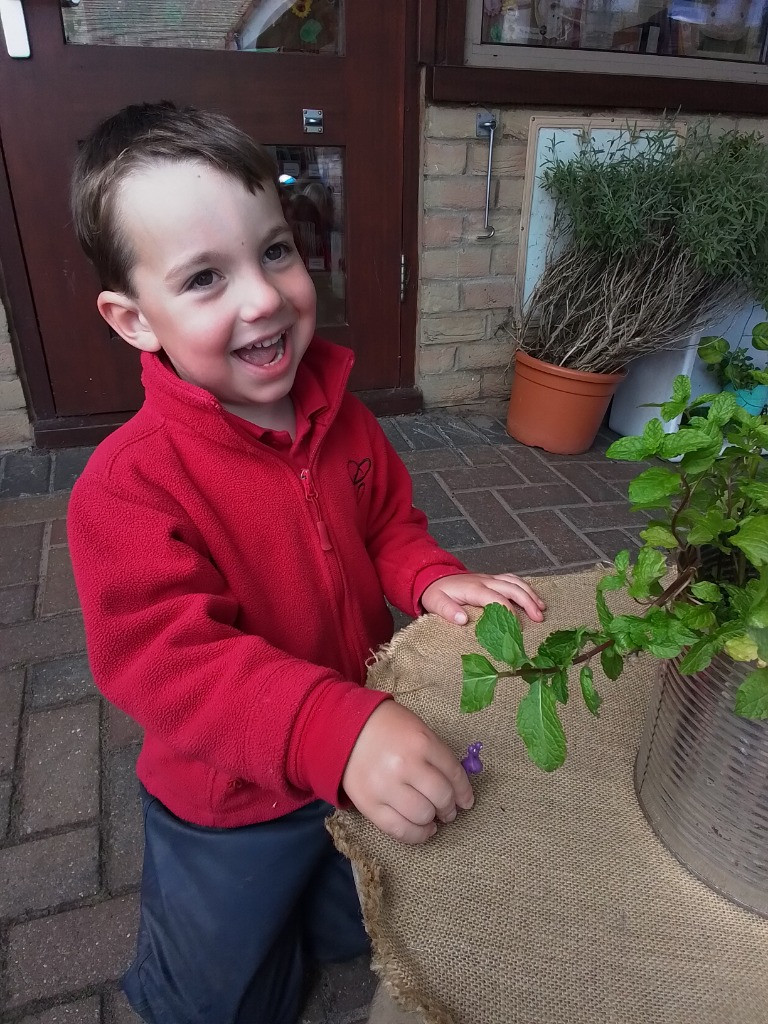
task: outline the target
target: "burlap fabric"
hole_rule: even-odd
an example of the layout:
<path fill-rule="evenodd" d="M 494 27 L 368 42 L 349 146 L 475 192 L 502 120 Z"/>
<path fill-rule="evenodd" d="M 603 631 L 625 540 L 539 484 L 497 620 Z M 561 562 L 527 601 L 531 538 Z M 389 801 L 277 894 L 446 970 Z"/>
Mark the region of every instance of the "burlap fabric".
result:
<path fill-rule="evenodd" d="M 485 772 L 473 779 L 477 804 L 423 846 L 402 846 L 378 831 L 356 812 L 337 813 L 328 824 L 337 845 L 355 864 L 366 923 L 374 945 L 374 965 L 398 1003 L 429 1024 L 762 1024 L 768 1023 L 768 922 L 727 902 L 690 875 L 660 844 L 638 809 L 632 778 L 634 757 L 658 663 L 652 659 L 634 661 L 614 684 L 595 666 L 595 685 L 605 700 L 598 721 L 589 716 L 576 689 L 562 715 L 570 748 L 565 767 L 547 776 L 531 764 L 514 727 L 515 710 L 525 684 L 516 679 L 500 682 L 493 706 L 472 716 L 459 712 L 461 654 L 480 650 L 471 624 L 461 629 L 429 615 L 403 629 L 370 669 L 369 686 L 394 692 L 399 701 L 420 715 L 461 756 L 471 741 L 482 740 Z M 541 578 L 534 582 L 551 608 L 545 626 L 525 623 L 526 646 L 531 651 L 548 631 L 581 623 L 592 616 L 597 570 L 573 576 Z"/>

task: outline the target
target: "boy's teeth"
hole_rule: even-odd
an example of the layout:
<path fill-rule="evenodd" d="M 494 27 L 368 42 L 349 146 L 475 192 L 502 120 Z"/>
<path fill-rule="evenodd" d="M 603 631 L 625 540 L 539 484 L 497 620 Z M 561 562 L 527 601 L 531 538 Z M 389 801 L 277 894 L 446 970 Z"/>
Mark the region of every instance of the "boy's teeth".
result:
<path fill-rule="evenodd" d="M 285 342 L 284 335 L 280 335 L 277 339 L 268 342 L 256 343 L 236 351 L 236 355 L 240 358 L 252 365 L 261 366 L 266 366 L 282 358 L 285 350 Z"/>

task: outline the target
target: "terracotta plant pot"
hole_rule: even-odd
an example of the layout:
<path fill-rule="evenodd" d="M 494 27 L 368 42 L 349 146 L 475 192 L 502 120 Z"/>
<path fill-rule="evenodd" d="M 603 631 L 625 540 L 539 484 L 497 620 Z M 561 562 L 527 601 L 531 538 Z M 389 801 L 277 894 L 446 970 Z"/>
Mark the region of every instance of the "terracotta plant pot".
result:
<path fill-rule="evenodd" d="M 575 454 L 587 451 L 593 443 L 615 389 L 624 378 L 624 374 L 599 374 L 568 369 L 543 362 L 519 351 L 515 355 L 515 368 L 507 419 L 507 433 L 527 445 L 538 446 L 549 452 L 564 454 Z"/>

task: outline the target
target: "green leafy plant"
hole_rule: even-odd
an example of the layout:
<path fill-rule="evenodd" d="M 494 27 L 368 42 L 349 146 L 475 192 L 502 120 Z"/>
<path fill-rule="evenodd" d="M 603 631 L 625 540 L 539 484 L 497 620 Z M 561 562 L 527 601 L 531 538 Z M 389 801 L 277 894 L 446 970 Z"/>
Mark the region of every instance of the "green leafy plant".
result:
<path fill-rule="evenodd" d="M 554 201 L 555 213 L 543 272 L 523 308 L 514 307 L 499 329 L 511 335 L 515 346 L 543 361 L 577 370 L 605 373 L 619 372 L 641 355 L 682 344 L 727 308 L 751 294 L 764 304 L 768 299 L 768 148 L 757 134 L 732 131 L 717 136 L 706 121 L 690 128 L 668 120 L 651 132 L 629 124 L 604 145 L 589 130 L 582 133 L 575 153 L 562 157 L 554 143 L 541 175 L 541 185 Z"/>
<path fill-rule="evenodd" d="M 721 387 L 731 386 L 737 390 L 751 389 L 756 386 L 768 384 L 768 370 L 755 368 L 753 356 L 740 347 L 732 351 L 726 339 L 716 336 L 702 337 L 698 347 L 698 355 L 707 365 Z M 761 351 L 768 351 L 768 323 L 762 322 L 754 327 L 752 333 L 752 347 Z"/>
<path fill-rule="evenodd" d="M 484 654 L 464 655 L 461 709 L 470 713 L 491 705 L 499 679 L 519 675 L 530 687 L 518 706 L 517 728 L 532 760 L 545 771 L 553 771 L 566 759 L 566 739 L 558 708 L 570 699 L 571 670 L 578 667 L 578 690 L 589 712 L 598 715 L 602 699 L 595 689 L 591 663 L 598 658 L 607 677 L 615 681 L 621 675 L 626 658 L 642 651 L 666 660 L 684 654 L 679 669 L 685 675 L 704 670 L 715 655 L 723 651 L 735 661 L 756 663 L 738 690 L 734 711 L 746 717 L 768 719 L 768 471 L 761 451 L 768 446 L 768 417 L 747 414 L 729 391 L 691 399 L 689 378 L 677 376 L 671 400 L 660 406 L 660 418 L 649 420 L 642 435 L 617 439 L 606 452 L 610 458 L 632 461 L 681 457 L 679 462 L 645 468 L 629 485 L 629 497 L 634 509 L 653 510 L 654 517 L 640 534 L 643 544 L 633 561 L 627 549 L 616 556 L 612 570 L 596 585 L 597 628 L 583 626 L 552 632 L 532 655 L 526 652 L 518 618 L 498 603 L 487 606 L 476 625 L 476 637 L 487 653 L 510 669 L 499 671 Z M 608 595 L 623 590 L 638 603 L 638 614 L 613 614 Z M 665 433 L 664 423 L 681 417 L 679 428 Z M 677 570 L 674 580 L 664 585 L 671 566 Z"/>

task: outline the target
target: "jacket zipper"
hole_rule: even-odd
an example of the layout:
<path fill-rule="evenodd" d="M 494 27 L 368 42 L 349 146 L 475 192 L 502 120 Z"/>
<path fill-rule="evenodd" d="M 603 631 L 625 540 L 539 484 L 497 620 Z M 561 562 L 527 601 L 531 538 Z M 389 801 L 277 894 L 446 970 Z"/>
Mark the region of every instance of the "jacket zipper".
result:
<path fill-rule="evenodd" d="M 320 541 L 321 549 L 328 552 L 333 550 L 328 531 L 326 525 L 323 520 L 319 504 L 318 496 L 311 478 L 309 469 L 303 469 L 300 473 L 300 477 L 304 490 L 305 496 L 307 501 L 311 502 L 316 514 L 315 522 Z"/>

